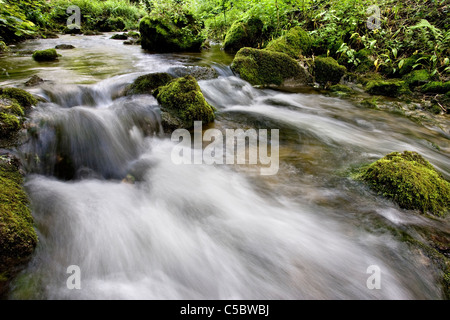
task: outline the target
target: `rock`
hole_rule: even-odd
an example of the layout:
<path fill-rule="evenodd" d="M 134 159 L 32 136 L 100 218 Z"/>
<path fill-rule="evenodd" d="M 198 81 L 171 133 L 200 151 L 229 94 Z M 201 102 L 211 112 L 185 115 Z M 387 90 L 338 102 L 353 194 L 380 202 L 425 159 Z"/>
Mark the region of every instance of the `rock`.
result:
<path fill-rule="evenodd" d="M 198 66 L 184 66 L 180 67 L 175 67 L 168 69 L 168 73 L 175 77 L 183 77 L 189 75 L 193 76 L 197 81 L 204 80 L 209 80 L 214 79 L 218 77 L 218 73 L 217 72 L 214 68 L 210 67 Z"/>
<path fill-rule="evenodd" d="M 253 85 L 272 86 L 278 86 L 299 87 L 311 84 L 312 80 L 311 75 L 295 60 L 286 54 L 262 49 L 246 48 L 239 49 L 231 65 L 232 71 L 238 74 L 244 80 Z"/>
<path fill-rule="evenodd" d="M 448 212 L 450 203 L 450 183 L 444 179 L 440 173 L 426 160 L 422 156 L 415 152 L 406 151 L 402 153 L 396 152 L 388 154 L 383 158 L 373 163 L 363 170 L 361 177 L 364 181 L 368 182 L 371 187 L 380 194 L 392 199 L 401 207 L 405 209 L 419 210 L 423 213 L 430 213 L 437 216 L 443 216 Z"/>
<path fill-rule="evenodd" d="M 300 27 L 294 27 L 288 31 L 285 35 L 271 41 L 266 47 L 267 50 L 285 53 L 294 59 L 298 59 L 301 54 L 306 54 L 310 51 L 312 42 L 311 38 L 307 32 Z"/>
<path fill-rule="evenodd" d="M 142 19 L 139 25 L 139 29 L 141 36 L 141 45 L 143 49 L 155 52 L 199 52 L 204 39 L 199 28 L 198 29 L 197 23 L 192 16 L 186 14 L 186 19 L 178 21 L 178 23 L 171 21 L 166 17 L 152 17 L 148 16 Z"/>
<path fill-rule="evenodd" d="M 428 71 L 421 69 L 423 70 L 415 70 L 410 73 L 406 75 L 402 78 L 411 89 L 415 88 L 413 87 L 421 86 L 429 82 L 431 78 L 430 73 L 429 75 Z"/>
<path fill-rule="evenodd" d="M 22 89 L 10 87 L 6 88 L 0 88 L 0 96 L 12 99 L 15 99 L 20 105 L 22 107 L 25 109 L 29 109 L 30 108 L 38 103 L 37 99 L 33 97 L 33 95 Z"/>
<path fill-rule="evenodd" d="M 237 21 L 233 23 L 226 35 L 223 46 L 224 50 L 230 52 L 236 52 L 244 47 L 252 47 L 254 48 L 259 46 L 263 39 L 263 31 L 264 24 L 259 18 L 253 17 L 246 22 L 242 21 Z"/>
<path fill-rule="evenodd" d="M 141 94 L 152 94 L 161 86 L 165 85 L 170 82 L 173 78 L 170 74 L 166 73 L 152 73 L 150 74 L 144 75 L 137 78 L 126 90 L 126 95 Z"/>
<path fill-rule="evenodd" d="M 4 43 L 6 42 L 0 41 L 0 53 L 6 52 L 10 51 L 9 47 Z"/>
<path fill-rule="evenodd" d="M 25 86 L 35 86 L 44 82 L 44 80 L 38 76 L 37 75 L 33 75 L 26 83 L 25 81 Z"/>
<path fill-rule="evenodd" d="M 58 59 L 58 55 L 55 49 L 53 48 L 54 49 L 38 50 L 34 51 L 33 55 L 32 56 L 35 61 L 53 61 Z"/>
<path fill-rule="evenodd" d="M 391 97 L 396 97 L 405 92 L 406 85 L 404 81 L 397 79 L 391 79 L 389 80 L 373 80 L 368 82 L 365 88 L 368 93 L 375 95 L 381 95 Z"/>
<path fill-rule="evenodd" d="M 0 189 L 0 284 L 0 291 L 6 288 L 7 284 L 18 271 L 19 267 L 29 260 L 37 244 L 37 237 L 36 232 L 33 226 L 33 219 L 28 205 L 29 201 L 23 186 L 23 178 L 15 164 L 17 161 L 1 155 L 0 160 L 0 183 L 2 187 Z"/>
<path fill-rule="evenodd" d="M 194 127 L 194 121 L 202 121 L 203 124 L 207 124 L 214 121 L 215 117 L 214 112 L 215 109 L 207 103 L 195 78 L 191 76 L 185 76 L 187 77 L 178 78 L 173 80 L 165 86 L 159 88 L 157 96 L 157 99 L 161 106 L 163 125 L 165 128 L 170 127 L 171 129 L 180 128 L 190 129 Z"/>
<path fill-rule="evenodd" d="M 339 83 L 341 79 L 347 71 L 345 67 L 338 64 L 336 60 L 331 57 L 317 57 L 314 61 L 314 68 L 313 66 L 314 71 L 315 81 L 321 85 L 325 86 L 330 83 L 331 85 Z"/>
<path fill-rule="evenodd" d="M 73 25 L 66 26 L 66 27 L 63 32 L 64 34 L 68 34 L 72 35 L 81 34 L 82 32 L 79 26 L 75 24 L 71 24 Z"/>
<path fill-rule="evenodd" d="M 421 91 L 424 93 L 440 94 L 444 94 L 450 91 L 450 81 L 444 82 L 433 81 L 426 84 L 421 87 Z"/>
<path fill-rule="evenodd" d="M 59 45 L 55 46 L 55 49 L 66 50 L 74 49 L 75 47 L 72 45 L 64 44 Z"/>
<path fill-rule="evenodd" d="M 111 39 L 118 40 L 127 40 L 128 38 L 127 34 L 123 33 L 124 34 L 114 34 L 111 38 Z"/>

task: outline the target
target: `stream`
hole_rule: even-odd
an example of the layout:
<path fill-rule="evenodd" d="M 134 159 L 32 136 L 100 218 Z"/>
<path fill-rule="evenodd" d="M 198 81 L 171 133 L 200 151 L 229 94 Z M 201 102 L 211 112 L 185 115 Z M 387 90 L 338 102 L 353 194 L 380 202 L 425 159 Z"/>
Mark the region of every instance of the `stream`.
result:
<path fill-rule="evenodd" d="M 127 46 L 106 34 L 101 36 L 62 36 L 58 39 L 32 40 L 18 45 L 15 51 L 0 58 L 1 86 L 20 86 L 35 73 L 46 81 L 43 85 L 25 89 L 45 99 L 31 112 L 26 142 L 16 150 L 27 172 L 25 186 L 30 198 L 39 242 L 32 260 L 11 285 L 9 299 L 266 299 L 443 299 L 439 270 L 431 260 L 396 235 L 402 231 L 419 240 L 430 230 L 448 239 L 450 232 L 448 219 L 432 219 L 417 212 L 400 209 L 396 204 L 375 194 L 365 185 L 349 178 L 348 170 L 374 161 L 393 151 L 418 151 L 448 179 L 450 175 L 450 134 L 441 130 L 424 127 L 398 114 L 356 106 L 349 101 L 310 90 L 298 93 L 255 88 L 234 75 L 229 67 L 233 58 L 216 47 L 198 54 L 148 54 L 138 46 Z M 175 165 L 170 156 L 176 143 L 162 133 L 158 101 L 150 95 L 121 96 L 122 90 L 140 75 L 156 72 L 170 72 L 182 66 L 210 66 L 217 70 L 218 78 L 198 81 L 204 96 L 217 110 L 215 122 L 209 126 L 223 132 L 227 129 L 279 129 L 279 169 L 275 175 L 260 175 L 261 164 Z M 38 63 L 19 51 L 51 48 L 61 43 L 74 45 L 74 50 L 58 50 L 61 56 L 57 62 Z M 81 289 L 71 289 L 67 286 L 69 265 L 79 267 Z M 379 290 L 367 286 L 369 266 L 377 266 L 381 272 Z"/>

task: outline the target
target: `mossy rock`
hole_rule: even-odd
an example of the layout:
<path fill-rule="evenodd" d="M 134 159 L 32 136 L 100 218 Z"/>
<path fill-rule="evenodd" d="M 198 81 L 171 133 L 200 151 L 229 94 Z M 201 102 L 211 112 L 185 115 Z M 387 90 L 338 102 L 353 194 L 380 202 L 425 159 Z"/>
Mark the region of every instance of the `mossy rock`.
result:
<path fill-rule="evenodd" d="M 29 202 L 25 191 L 22 186 L 23 178 L 15 164 L 6 158 L 0 156 L 0 182 L 1 186 L 0 191 L 0 272 L 1 277 L 0 284 L 9 280 L 14 274 L 17 268 L 29 259 L 35 248 L 37 243 L 37 237 L 36 232 L 33 226 L 33 219 L 30 210 L 28 206 Z"/>
<path fill-rule="evenodd" d="M 242 20 L 234 22 L 228 31 L 225 38 L 223 45 L 224 50 L 230 52 L 236 52 L 244 47 L 259 47 L 263 39 L 263 29 L 264 25 L 260 18 L 253 17 L 246 21 L 242 21 Z"/>
<path fill-rule="evenodd" d="M 202 43 L 205 39 L 195 24 L 197 22 L 193 21 L 191 23 L 177 24 L 165 17 L 153 17 L 147 16 L 141 20 L 139 27 L 139 31 L 141 35 L 141 45 L 143 49 L 155 52 L 200 52 Z"/>
<path fill-rule="evenodd" d="M 183 77 L 189 75 L 193 76 L 197 81 L 204 80 L 209 80 L 214 79 L 218 77 L 218 73 L 213 67 L 207 66 L 182 66 L 178 67 L 174 67 L 170 68 L 167 72 L 175 77 Z"/>
<path fill-rule="evenodd" d="M 266 86 L 270 85 L 281 86 L 304 86 L 312 83 L 312 79 L 309 73 L 295 60 L 286 54 L 262 49 L 246 48 L 239 49 L 231 65 L 232 71 L 240 75 L 241 78 L 253 85 L 261 85 Z"/>
<path fill-rule="evenodd" d="M 194 121 L 202 121 L 203 124 L 207 124 L 214 121 L 215 117 L 214 113 L 215 109 L 206 101 L 197 82 L 194 77 L 190 76 L 175 79 L 166 85 L 159 88 L 157 96 L 157 99 L 161 106 L 161 112 L 170 114 L 171 121 L 171 125 L 175 124 L 180 128 L 190 129 L 194 127 Z M 163 114 L 163 122 L 165 118 Z"/>
<path fill-rule="evenodd" d="M 128 39 L 128 35 L 125 33 L 121 34 L 114 34 L 111 38 L 111 39 L 116 40 L 126 40 Z"/>
<path fill-rule="evenodd" d="M 373 69 L 374 65 L 372 58 L 372 51 L 368 49 L 365 48 L 360 50 L 355 54 L 355 58 L 356 58 L 360 61 L 358 65 L 355 70 L 358 73 L 366 73 Z"/>
<path fill-rule="evenodd" d="M 61 45 L 57 45 L 56 44 L 55 49 L 62 50 L 68 50 L 75 49 L 75 46 L 67 44 L 59 44 Z"/>
<path fill-rule="evenodd" d="M 170 75 L 171 74 L 165 73 L 153 73 L 145 75 L 139 77 L 127 88 L 126 93 L 127 95 L 140 94 L 153 94 L 158 87 L 165 85 L 175 78 Z"/>
<path fill-rule="evenodd" d="M 0 88 L 0 95 L 11 99 L 15 99 L 23 108 L 27 109 L 37 104 L 38 102 L 36 98 L 32 95 L 26 91 L 19 88 L 9 87 L 7 88 Z"/>
<path fill-rule="evenodd" d="M 408 85 L 412 90 L 415 87 L 421 86 L 429 82 L 431 78 L 431 76 L 428 72 L 428 71 L 422 69 L 420 70 L 415 70 L 410 73 L 406 75 L 402 78 Z"/>
<path fill-rule="evenodd" d="M 439 94 L 444 94 L 450 91 L 450 81 L 444 82 L 433 81 L 426 84 L 421 87 L 421 91 L 424 93 Z"/>
<path fill-rule="evenodd" d="M 329 84 L 333 85 L 339 83 L 341 79 L 347 71 L 346 67 L 338 64 L 338 63 L 334 58 L 330 57 L 317 57 L 314 61 L 314 67 L 313 65 L 315 80 L 316 82 L 323 86 Z"/>
<path fill-rule="evenodd" d="M 20 119 L 16 116 L 12 114 L 0 112 L 0 132 L 1 136 L 8 137 L 9 137 L 14 133 L 21 129 L 21 123 Z"/>
<path fill-rule="evenodd" d="M 54 61 L 58 59 L 58 55 L 55 49 L 53 48 L 49 49 L 43 50 L 37 50 L 33 53 L 32 58 L 36 61 L 40 61 L 38 62 L 45 61 Z"/>
<path fill-rule="evenodd" d="M 331 86 L 329 89 L 331 92 L 343 95 L 347 95 L 355 93 L 355 92 L 353 89 L 346 85 L 341 84 L 338 84 Z"/>
<path fill-rule="evenodd" d="M 365 89 L 367 92 L 373 95 L 379 95 L 391 97 L 396 97 L 402 94 L 407 92 L 407 87 L 405 81 L 397 79 L 392 79 L 388 80 L 373 80 L 368 82 Z"/>
<path fill-rule="evenodd" d="M 17 102 L 17 100 L 4 95 L 0 95 L 0 112 L 4 112 L 12 114 L 21 117 L 23 117 L 25 114 L 23 107 Z"/>
<path fill-rule="evenodd" d="M 419 210 L 423 213 L 430 213 L 437 216 L 443 216 L 448 213 L 450 202 L 450 183 L 443 179 L 442 175 L 426 160 L 422 156 L 415 152 L 406 151 L 402 153 L 396 152 L 388 154 L 383 158 L 373 163 L 363 170 L 360 178 L 368 183 L 377 192 L 395 201 L 401 207 L 405 209 Z"/>
<path fill-rule="evenodd" d="M 271 41 L 266 47 L 267 50 L 272 51 L 284 53 L 290 56 L 291 58 L 298 59 L 300 55 L 304 54 L 308 54 L 311 48 L 312 42 L 311 38 L 307 32 L 300 27 L 294 27 L 288 31 L 285 35 Z"/>

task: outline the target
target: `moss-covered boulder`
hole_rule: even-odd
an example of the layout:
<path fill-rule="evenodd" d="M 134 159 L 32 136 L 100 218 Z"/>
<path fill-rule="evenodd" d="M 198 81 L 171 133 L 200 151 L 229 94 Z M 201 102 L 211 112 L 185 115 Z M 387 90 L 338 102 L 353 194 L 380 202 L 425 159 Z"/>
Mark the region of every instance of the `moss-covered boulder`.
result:
<path fill-rule="evenodd" d="M 288 31 L 285 35 L 271 41 L 265 48 L 270 51 L 281 52 L 286 54 L 295 59 L 298 59 L 300 55 L 304 54 L 308 54 L 311 48 L 312 40 L 308 33 L 300 27 L 294 27 Z"/>
<path fill-rule="evenodd" d="M 171 74 L 165 73 L 153 73 L 144 75 L 137 78 L 126 90 L 126 95 L 141 94 L 153 94 L 158 87 L 165 85 L 175 78 L 170 75 Z"/>
<path fill-rule="evenodd" d="M 126 40 L 128 39 L 128 35 L 125 33 L 121 33 L 123 34 L 113 34 L 115 35 L 111 36 L 111 39 L 116 40 Z"/>
<path fill-rule="evenodd" d="M 262 49 L 263 50 L 245 47 L 238 51 L 231 65 L 231 69 L 243 79 L 253 85 L 259 85 L 268 86 L 272 85 L 279 86 L 304 86 L 312 83 L 312 77 L 298 62 L 286 54 Z"/>
<path fill-rule="evenodd" d="M 200 52 L 202 43 L 205 39 L 201 32 L 201 29 L 198 27 L 197 22 L 192 16 L 186 14 L 184 19 L 176 22 L 172 21 L 166 17 L 162 17 L 148 16 L 142 19 L 139 25 L 139 31 L 141 35 L 141 45 L 143 49 L 155 52 Z"/>
<path fill-rule="evenodd" d="M 49 49 L 43 50 L 37 50 L 33 53 L 32 58 L 36 61 L 40 61 L 38 62 L 45 61 L 54 61 L 58 59 L 58 55 L 55 49 L 53 48 Z"/>
<path fill-rule="evenodd" d="M 9 158 L 0 155 L 0 260 L 0 295 L 9 281 L 17 272 L 19 267 L 28 261 L 36 246 L 37 242 L 37 236 L 33 224 L 33 219 L 28 204 L 28 198 L 22 186 L 23 178 L 18 169 L 17 165 Z"/>
<path fill-rule="evenodd" d="M 404 81 L 397 79 L 391 79 L 389 80 L 373 80 L 368 82 L 365 89 L 369 93 L 375 95 L 381 95 L 391 97 L 396 97 L 406 92 L 407 88 Z"/>
<path fill-rule="evenodd" d="M 205 99 L 197 82 L 194 77 L 190 76 L 175 79 L 166 85 L 159 88 L 157 96 L 157 99 L 161 106 L 163 125 L 166 129 L 172 129 L 181 128 L 190 129 L 194 127 L 194 121 L 202 121 L 203 124 L 207 124 L 214 121 L 215 117 L 214 113 L 214 109 Z"/>
<path fill-rule="evenodd" d="M 333 85 L 339 83 L 341 79 L 347 71 L 346 67 L 339 64 L 334 58 L 330 57 L 317 57 L 314 61 L 314 66 L 313 66 L 315 81 L 321 85 L 325 86 L 329 84 Z"/>
<path fill-rule="evenodd" d="M 224 50 L 230 52 L 236 52 L 244 47 L 251 47 L 255 48 L 260 46 L 263 39 L 263 30 L 264 24 L 260 19 L 256 17 L 252 17 L 246 21 L 241 20 L 234 22 L 228 31 L 225 38 L 223 45 Z"/>
<path fill-rule="evenodd" d="M 18 131 L 22 128 L 24 112 L 23 108 L 20 105 L 15 99 L 12 99 L 5 96 L 0 96 L 0 137 L 5 138 L 9 138 Z"/>
<path fill-rule="evenodd" d="M 0 41 L 0 53 L 7 52 L 9 51 L 9 47 L 6 45 L 4 41 Z"/>
<path fill-rule="evenodd" d="M 362 180 L 366 181 L 374 190 L 383 195 L 394 200 L 401 207 L 407 209 L 419 210 L 423 213 L 430 213 L 439 216 L 443 216 L 448 212 L 450 203 L 450 183 L 443 179 L 442 175 L 426 160 L 422 156 L 415 152 L 406 151 L 402 153 L 394 152 L 389 154 L 365 168 L 361 176 Z"/>
<path fill-rule="evenodd" d="M 431 78 L 431 76 L 428 71 L 422 69 L 420 70 L 415 70 L 410 73 L 406 75 L 402 78 L 410 88 L 411 89 L 415 88 L 416 87 L 421 86 L 429 82 Z"/>
<path fill-rule="evenodd" d="M 32 95 L 26 91 L 19 88 L 10 87 L 6 88 L 0 88 L 0 97 L 4 97 L 12 99 L 15 99 L 23 108 L 27 109 L 37 104 L 38 102 L 36 98 Z"/>
<path fill-rule="evenodd" d="M 444 94 L 450 91 L 450 81 L 446 82 L 442 82 L 434 81 L 426 84 L 421 87 L 421 91 L 424 93 L 437 94 Z"/>

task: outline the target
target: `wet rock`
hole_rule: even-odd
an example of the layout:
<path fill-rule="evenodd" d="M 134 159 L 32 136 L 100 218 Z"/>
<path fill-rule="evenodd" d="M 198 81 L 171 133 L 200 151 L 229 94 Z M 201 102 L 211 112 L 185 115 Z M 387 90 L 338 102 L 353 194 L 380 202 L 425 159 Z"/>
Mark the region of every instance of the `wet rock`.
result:
<path fill-rule="evenodd" d="M 37 75 L 33 75 L 29 80 L 25 82 L 25 86 L 31 87 L 32 86 L 36 86 L 44 82 L 44 80 L 38 76 Z"/>
<path fill-rule="evenodd" d="M 66 50 L 74 49 L 75 47 L 76 46 L 65 44 L 62 44 L 55 46 L 55 49 Z"/>
<path fill-rule="evenodd" d="M 40 61 L 38 62 L 45 61 L 54 61 L 58 59 L 58 55 L 55 49 L 54 48 L 52 49 L 40 50 L 36 50 L 33 54 L 32 56 L 35 61 Z"/>
<path fill-rule="evenodd" d="M 210 67 L 198 66 L 184 66 L 182 67 L 175 67 L 168 69 L 168 73 L 175 77 L 184 77 L 188 75 L 190 75 L 194 77 L 197 81 L 204 80 L 209 80 L 214 79 L 218 77 L 218 73 L 217 72 L 214 68 Z"/>

